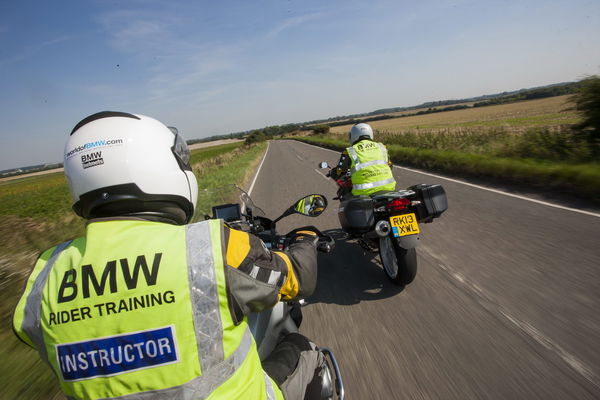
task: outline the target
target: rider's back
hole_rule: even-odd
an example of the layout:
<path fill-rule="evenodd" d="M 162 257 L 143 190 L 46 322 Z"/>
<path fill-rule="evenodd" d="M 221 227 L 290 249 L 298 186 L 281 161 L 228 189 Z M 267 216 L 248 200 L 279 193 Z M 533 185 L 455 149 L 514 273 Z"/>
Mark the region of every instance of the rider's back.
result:
<path fill-rule="evenodd" d="M 152 391 L 152 398 L 191 398 L 264 398 L 272 383 L 262 371 L 253 339 L 244 321 L 238 325 L 233 322 L 228 305 L 224 262 L 226 249 L 221 242 L 223 231 L 222 221 L 214 220 L 188 225 L 177 225 L 139 220 L 99 220 L 88 224 L 85 236 L 44 252 L 37 263 L 25 293 L 15 312 L 15 329 L 21 338 L 42 353 L 59 378 L 62 390 L 69 396 L 79 399 L 114 398 L 136 393 Z"/>

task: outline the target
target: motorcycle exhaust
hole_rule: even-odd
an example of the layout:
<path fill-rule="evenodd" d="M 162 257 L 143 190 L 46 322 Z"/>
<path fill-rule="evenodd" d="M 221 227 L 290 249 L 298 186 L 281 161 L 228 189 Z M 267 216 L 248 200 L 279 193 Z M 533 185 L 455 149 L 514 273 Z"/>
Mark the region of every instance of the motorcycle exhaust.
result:
<path fill-rule="evenodd" d="M 388 236 L 391 230 L 390 224 L 386 221 L 385 220 L 381 220 L 376 223 L 375 227 L 375 231 L 379 237 L 384 237 Z"/>

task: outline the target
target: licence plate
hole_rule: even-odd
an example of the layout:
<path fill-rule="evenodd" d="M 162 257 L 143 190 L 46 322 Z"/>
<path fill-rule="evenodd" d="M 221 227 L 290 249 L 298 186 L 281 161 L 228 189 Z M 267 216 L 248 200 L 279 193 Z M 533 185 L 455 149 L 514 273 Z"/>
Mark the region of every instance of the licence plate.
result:
<path fill-rule="evenodd" d="M 390 222 L 393 231 L 394 237 L 397 237 L 411 235 L 419 233 L 419 228 L 416 217 L 414 213 L 409 213 L 390 217 Z"/>

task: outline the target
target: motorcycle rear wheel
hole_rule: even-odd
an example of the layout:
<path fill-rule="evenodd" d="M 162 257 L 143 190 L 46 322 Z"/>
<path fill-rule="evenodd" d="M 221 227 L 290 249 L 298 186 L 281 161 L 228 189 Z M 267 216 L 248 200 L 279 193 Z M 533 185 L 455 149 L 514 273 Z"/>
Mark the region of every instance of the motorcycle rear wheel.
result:
<path fill-rule="evenodd" d="M 416 248 L 406 249 L 401 248 L 395 238 L 388 235 L 379 239 L 379 252 L 384 271 L 389 279 L 396 284 L 401 285 L 406 285 L 412 282 L 416 276 L 417 270 Z"/>

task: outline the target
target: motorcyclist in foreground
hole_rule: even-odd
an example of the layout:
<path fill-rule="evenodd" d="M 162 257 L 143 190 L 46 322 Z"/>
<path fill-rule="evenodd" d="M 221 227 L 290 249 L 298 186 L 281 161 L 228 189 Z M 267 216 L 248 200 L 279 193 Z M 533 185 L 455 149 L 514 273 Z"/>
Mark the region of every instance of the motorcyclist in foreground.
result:
<path fill-rule="evenodd" d="M 189 162 L 189 151 L 185 142 L 176 131 L 149 117 L 119 112 L 102 112 L 87 117 L 75 126 L 65 146 L 64 168 L 74 201 L 73 210 L 87 221 L 85 236 L 64 242 L 42 253 L 36 263 L 15 311 L 13 324 L 17 337 L 36 350 L 57 376 L 62 390 L 69 399 L 302 399 L 318 389 L 312 381 L 322 358 L 308 340 L 299 334 L 288 335 L 265 362 L 263 372 L 254 341 L 246 322 L 246 314 L 270 308 L 280 300 L 309 296 L 316 286 L 316 261 L 315 238 L 309 233 L 299 234 L 285 253 L 269 251 L 257 237 L 226 227 L 221 219 L 188 224 L 194 214 L 198 187 Z"/>
<path fill-rule="evenodd" d="M 381 191 L 395 191 L 396 183 L 392 173 L 391 166 L 385 146 L 381 143 L 373 141 L 373 131 L 370 125 L 364 123 L 360 123 L 353 126 L 349 133 L 349 138 L 350 146 L 343 151 L 336 167 L 331 170 L 331 177 L 336 180 L 344 180 L 349 172 L 352 185 L 352 187 L 347 189 L 342 196 L 346 197 L 350 195 L 356 196 L 361 195 L 369 195 Z"/>

